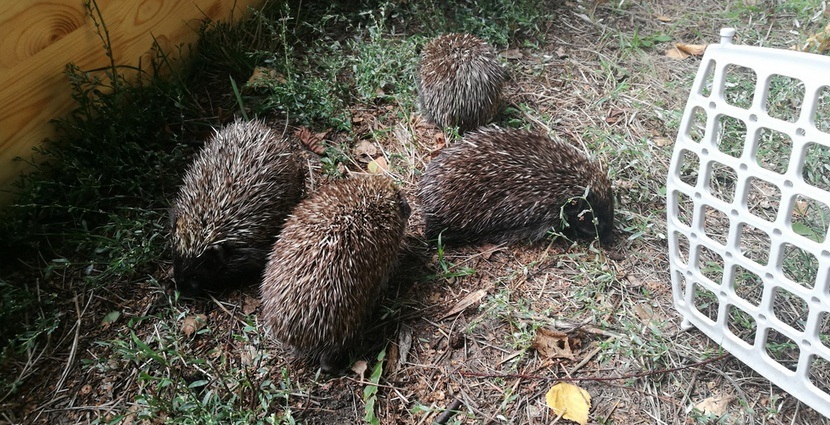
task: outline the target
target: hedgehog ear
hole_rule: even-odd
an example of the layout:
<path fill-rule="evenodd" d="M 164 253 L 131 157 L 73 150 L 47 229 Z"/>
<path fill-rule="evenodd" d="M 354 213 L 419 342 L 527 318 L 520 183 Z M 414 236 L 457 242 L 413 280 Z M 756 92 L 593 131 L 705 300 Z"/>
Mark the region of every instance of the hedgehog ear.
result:
<path fill-rule="evenodd" d="M 227 260 L 228 248 L 221 243 L 211 245 L 205 252 L 212 260 L 220 264 L 224 264 Z"/>

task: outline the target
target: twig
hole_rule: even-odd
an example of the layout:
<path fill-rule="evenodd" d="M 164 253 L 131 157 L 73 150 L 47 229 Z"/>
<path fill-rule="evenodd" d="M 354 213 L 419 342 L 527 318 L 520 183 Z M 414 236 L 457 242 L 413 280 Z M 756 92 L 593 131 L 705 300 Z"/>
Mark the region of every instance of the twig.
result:
<path fill-rule="evenodd" d="M 689 365 L 634 374 L 615 377 L 552 377 L 536 375 L 516 374 L 493 374 L 473 372 L 458 372 L 463 376 L 467 377 L 496 378 L 540 380 L 551 380 L 565 382 L 592 381 L 608 381 L 623 380 L 646 377 L 650 376 L 678 371 L 705 365 L 725 358 L 730 355 L 727 353 L 719 356 L 695 363 Z"/>
<path fill-rule="evenodd" d="M 460 399 L 454 399 L 452 403 L 437 417 L 433 423 L 433 425 L 443 425 L 456 414 L 458 413 L 458 409 L 462 403 Z"/>

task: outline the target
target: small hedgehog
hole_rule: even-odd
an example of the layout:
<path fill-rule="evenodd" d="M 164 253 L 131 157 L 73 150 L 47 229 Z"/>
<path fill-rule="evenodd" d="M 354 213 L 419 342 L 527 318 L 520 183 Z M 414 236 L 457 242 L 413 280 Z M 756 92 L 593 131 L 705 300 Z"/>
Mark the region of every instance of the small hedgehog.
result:
<path fill-rule="evenodd" d="M 303 195 L 305 178 L 304 171 L 289 142 L 276 134 L 260 120 L 246 122 L 238 120 L 218 131 L 206 143 L 186 173 L 177 198 L 170 211 L 172 235 L 174 279 L 179 290 L 186 294 L 197 294 L 206 290 L 218 290 L 257 279 L 265 266 L 270 249 L 283 223 Z"/>
<path fill-rule="evenodd" d="M 487 124 L 496 115 L 499 105 L 502 88 L 508 77 L 508 73 L 498 60 L 494 49 L 483 40 L 467 34 L 445 34 L 434 39 L 427 43 L 422 50 L 418 75 L 418 88 L 421 111 L 425 119 L 442 127 L 457 126 L 463 132 Z"/>
<path fill-rule="evenodd" d="M 325 372 L 334 372 L 345 367 L 347 351 L 357 337 L 397 263 L 398 254 L 404 239 L 404 232 L 410 209 L 403 195 L 389 178 L 381 176 L 357 176 L 326 185 L 295 208 L 273 248 L 261 285 L 262 313 L 263 320 L 273 336 L 319 362 Z"/>
<path fill-rule="evenodd" d="M 499 242 L 517 240 L 540 240 L 551 230 L 559 230 L 576 236 L 594 238 L 598 235 L 603 242 L 610 242 L 613 228 L 614 209 L 611 185 L 602 167 L 573 146 L 553 140 L 548 136 L 524 130 L 512 130 L 489 127 L 465 135 L 458 144 L 444 149 L 429 165 L 418 186 L 418 195 L 424 214 L 427 238 L 436 239 L 440 233 L 444 242 Z"/>

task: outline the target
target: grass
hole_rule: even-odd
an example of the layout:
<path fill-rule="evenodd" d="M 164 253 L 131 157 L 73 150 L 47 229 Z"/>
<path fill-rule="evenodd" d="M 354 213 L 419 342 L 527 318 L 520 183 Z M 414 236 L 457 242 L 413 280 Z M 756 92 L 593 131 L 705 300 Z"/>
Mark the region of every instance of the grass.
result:
<path fill-rule="evenodd" d="M 77 110 L 55 124 L 62 137 L 44 145 L 42 153 L 50 159 L 20 181 L 20 196 L 0 228 L 3 254 L 16 260 L 0 266 L 1 404 L 3 420 L 14 423 L 68 414 L 77 422 L 126 423 L 144 420 L 175 423 L 425 423 L 435 419 L 456 399 L 463 403 L 448 423 L 547 423 L 555 419 L 542 402 L 547 382 L 529 376 L 621 376 L 688 365 L 719 354 L 721 348 L 697 332 L 681 332 L 667 285 L 665 175 L 673 146 L 658 141 L 674 139 L 697 61 L 672 62 L 661 55 L 670 42 L 712 42 L 720 26 L 737 26 L 740 44 L 798 46 L 824 28 L 817 1 L 775 2 L 763 7 L 744 2 L 675 5 L 671 2 L 555 3 L 530 1 L 426 1 L 356 5 L 269 4 L 238 24 L 206 23 L 200 30 L 200 42 L 186 59 L 174 59 L 176 52 L 159 52 L 150 75 L 112 63 L 102 70 L 67 69 Z M 419 47 L 432 36 L 447 31 L 475 33 L 501 49 L 521 52 L 503 59 L 513 74 L 500 125 L 542 129 L 591 152 L 603 161 L 616 188 L 619 247 L 609 249 L 552 238 L 548 244 L 458 248 L 432 247 L 433 260 L 412 288 L 398 286 L 394 311 L 372 327 L 382 339 L 364 354 L 370 376 L 331 379 L 292 361 L 290 353 L 268 342 L 257 320 L 256 288 L 236 291 L 214 300 L 184 301 L 170 290 L 167 209 L 186 163 L 211 128 L 239 115 L 267 117 L 279 126 L 303 126 L 326 135 L 326 153 L 307 162 L 319 182 L 362 168 L 352 151 L 359 141 L 370 141 L 389 162 L 393 173 L 409 194 L 435 146 L 418 124 L 414 75 Z M 630 423 L 646 414 L 665 423 L 712 423 L 753 419 L 767 423 L 818 423 L 820 417 L 734 360 L 715 365 L 616 381 L 579 383 L 595 396 L 592 418 L 603 423 Z M 793 231 L 818 242 L 826 232 L 830 214 L 822 201 L 805 198 L 795 203 Z M 766 106 L 776 117 L 791 121 L 804 91 L 796 80 L 774 78 Z M 540 327 L 563 330 L 574 347 L 574 360 L 543 358 L 532 346 Z M 764 167 L 780 173 L 789 165 L 788 139 L 772 131 L 763 133 L 756 160 Z M 809 146 L 802 175 L 809 184 L 828 190 L 830 151 L 817 143 Z M 782 256 L 787 277 L 806 285 L 815 280 L 817 260 L 794 245 Z M 777 291 L 774 315 L 797 329 L 804 327 L 806 302 L 793 293 Z M 733 156 L 741 155 L 746 125 L 722 119 L 719 149 Z M 752 77 L 739 69 L 729 72 L 727 101 L 748 106 Z M 728 308 L 730 330 L 750 344 L 759 326 L 738 305 Z M 738 269 L 735 290 L 748 304 L 761 302 L 760 276 Z M 772 334 L 767 353 L 792 368 L 793 341 Z M 746 255 L 763 260 L 765 230 L 752 228 L 740 244 Z M 767 214 L 781 199 L 770 199 L 763 182 L 755 182 L 753 213 Z M 695 307 L 713 320 L 717 313 L 717 294 L 702 288 L 695 297 Z M 719 168 L 705 184 L 734 196 L 735 174 Z M 722 416 L 696 408 L 704 398 L 735 396 Z M 706 275 L 717 282 L 726 272 L 717 252 L 706 252 Z M 479 289 L 486 293 L 480 304 L 444 318 L 461 299 Z M 696 181 L 699 159 L 689 152 L 683 180 Z M 828 115 L 830 90 L 823 91 L 817 113 L 820 127 Z M 722 217 L 712 213 L 706 231 L 725 234 Z M 706 113 L 702 109 L 689 132 L 699 140 Z M 106 23 L 96 20 L 102 41 L 108 47 Z M 473 371 L 492 376 L 473 379 L 461 373 Z M 90 18 L 99 19 L 95 2 L 89 2 Z M 820 382 L 824 368 L 810 372 Z"/>

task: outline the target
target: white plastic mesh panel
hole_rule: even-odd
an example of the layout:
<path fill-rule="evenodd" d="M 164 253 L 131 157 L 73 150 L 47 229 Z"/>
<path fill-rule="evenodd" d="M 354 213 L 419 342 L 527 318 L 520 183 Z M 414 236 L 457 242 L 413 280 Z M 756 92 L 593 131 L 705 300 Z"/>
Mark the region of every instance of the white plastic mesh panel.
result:
<path fill-rule="evenodd" d="M 721 30 L 721 43 L 708 47 L 692 88 L 678 134 L 667 182 L 668 235 L 674 303 L 684 319 L 684 327 L 694 326 L 767 379 L 830 418 L 830 238 L 827 227 L 830 222 L 830 57 L 790 51 L 730 44 L 734 29 Z"/>

